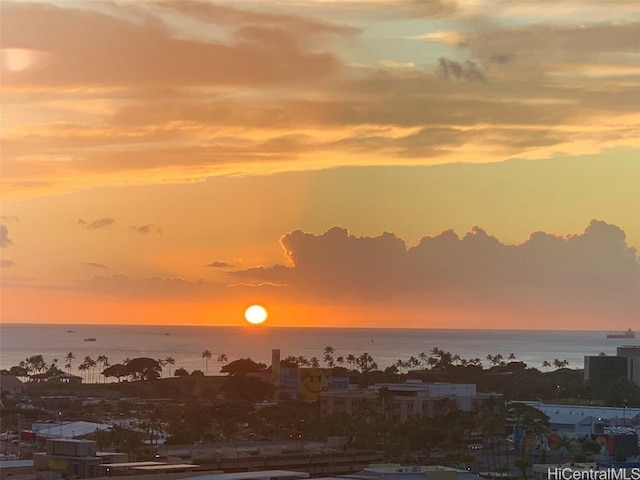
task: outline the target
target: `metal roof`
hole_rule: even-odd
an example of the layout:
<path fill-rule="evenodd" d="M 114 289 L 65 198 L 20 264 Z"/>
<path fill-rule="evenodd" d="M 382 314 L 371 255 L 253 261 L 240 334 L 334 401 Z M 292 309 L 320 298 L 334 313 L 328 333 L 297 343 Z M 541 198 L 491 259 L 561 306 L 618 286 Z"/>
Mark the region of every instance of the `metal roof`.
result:
<path fill-rule="evenodd" d="M 67 423 L 54 425 L 46 427 L 41 427 L 34 431 L 37 436 L 47 438 L 60 438 L 71 439 L 84 436 L 99 431 L 111 429 L 111 425 L 80 421 Z"/>
<path fill-rule="evenodd" d="M 640 415 L 640 408 L 601 407 L 595 406 L 563 405 L 546 404 L 538 402 L 513 402 L 516 403 L 523 403 L 536 408 L 549 417 L 550 423 L 563 424 L 575 424 L 589 417 L 593 417 L 596 421 L 600 419 L 606 420 L 617 419 L 622 419 L 631 420 Z"/>
<path fill-rule="evenodd" d="M 132 467 L 132 470 L 149 471 L 158 471 L 156 470 L 163 471 L 161 470 L 190 469 L 199 468 L 199 465 L 189 464 L 170 464 L 166 463 L 161 465 L 152 465 Z"/>
<path fill-rule="evenodd" d="M 188 477 L 188 480 L 268 480 L 272 478 L 283 479 L 305 479 L 310 477 L 309 473 L 303 472 L 279 470 L 270 470 L 266 471 L 245 472 L 235 473 L 229 473 L 205 475 L 192 477 Z"/>
<path fill-rule="evenodd" d="M 101 464 L 101 467 L 108 468 L 115 468 L 138 467 L 142 466 L 161 465 L 166 465 L 166 462 L 148 461 L 142 461 L 138 462 L 129 462 L 111 463 L 107 463 Z"/>
<path fill-rule="evenodd" d="M 5 460 L 0 462 L 0 469 L 17 468 L 22 468 L 33 467 L 35 461 L 31 460 Z"/>

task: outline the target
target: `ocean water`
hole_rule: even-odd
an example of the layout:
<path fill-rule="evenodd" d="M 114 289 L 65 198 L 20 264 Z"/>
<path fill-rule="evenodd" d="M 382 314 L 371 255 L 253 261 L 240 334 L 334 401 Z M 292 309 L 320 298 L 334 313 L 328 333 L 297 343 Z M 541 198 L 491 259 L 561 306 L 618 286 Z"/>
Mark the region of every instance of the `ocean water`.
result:
<path fill-rule="evenodd" d="M 206 368 L 200 353 L 206 349 L 214 353 L 214 359 L 209 361 L 208 374 L 217 374 L 220 367 L 215 360 L 216 354 L 225 353 L 230 360 L 246 357 L 269 364 L 272 348 L 280 349 L 282 358 L 290 355 L 322 358 L 325 345 L 335 347 L 334 357 L 369 352 L 381 367 L 389 366 L 399 359 L 406 359 L 437 347 L 466 358 L 484 358 L 489 354 L 516 355 L 516 359 L 525 362 L 531 367 L 541 368 L 542 361 L 569 360 L 569 368 L 583 368 L 584 355 L 615 354 L 617 346 L 625 344 L 640 345 L 640 339 L 606 339 L 606 332 L 598 331 L 458 330 L 422 329 L 389 329 L 236 327 L 82 325 L 34 325 L 0 324 L 0 368 L 8 368 L 31 355 L 42 354 L 47 364 L 57 357 L 59 366 L 65 365 L 64 356 L 71 351 L 77 358 L 73 363 L 73 372 L 85 356 L 107 355 L 111 364 L 121 362 L 126 358 L 145 356 L 157 359 L 172 356 L 177 362 L 172 368 L 184 367 L 189 371 Z M 96 342 L 85 342 L 84 338 L 95 338 Z"/>

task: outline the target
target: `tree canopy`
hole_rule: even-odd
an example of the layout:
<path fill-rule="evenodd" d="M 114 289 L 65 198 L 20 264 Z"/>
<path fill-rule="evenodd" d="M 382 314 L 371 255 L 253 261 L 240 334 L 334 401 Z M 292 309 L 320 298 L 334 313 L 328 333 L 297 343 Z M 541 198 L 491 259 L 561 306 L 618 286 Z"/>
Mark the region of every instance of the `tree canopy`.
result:
<path fill-rule="evenodd" d="M 157 360 L 145 357 L 138 357 L 131 360 L 125 364 L 114 364 L 104 370 L 102 374 L 108 377 L 115 377 L 119 380 L 123 377 L 131 377 L 132 380 L 150 380 L 159 378 L 162 368 Z"/>
<path fill-rule="evenodd" d="M 221 372 L 226 373 L 230 375 L 241 375 L 249 373 L 256 373 L 263 372 L 267 370 L 267 366 L 263 363 L 256 362 L 248 358 L 240 358 L 240 359 L 233 361 L 226 365 L 222 367 Z"/>

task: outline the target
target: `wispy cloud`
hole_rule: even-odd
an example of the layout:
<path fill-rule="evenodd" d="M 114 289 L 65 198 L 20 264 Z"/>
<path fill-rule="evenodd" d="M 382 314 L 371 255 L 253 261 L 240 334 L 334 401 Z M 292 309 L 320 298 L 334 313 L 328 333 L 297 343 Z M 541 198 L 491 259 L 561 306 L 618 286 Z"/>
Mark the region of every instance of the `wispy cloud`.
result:
<path fill-rule="evenodd" d="M 50 59 L 28 70 L 4 72 L 5 105 L 17 119 L 2 130 L 3 186 L 13 194 L 72 190 L 84 187 L 200 180 L 215 175 L 266 173 L 351 165 L 427 165 L 452 162 L 493 162 L 513 158 L 545 158 L 559 154 L 575 155 L 639 146 L 638 116 L 640 79 L 635 60 L 640 23 L 630 20 L 634 5 L 619 1 L 616 21 L 585 21 L 581 16 L 568 16 L 562 24 L 548 20 L 538 2 L 498 2 L 519 20 L 508 23 L 490 2 L 391 0 L 363 2 L 314 2 L 283 6 L 276 14 L 257 3 L 221 5 L 199 1 L 109 4 L 81 9 L 37 3 L 4 2 L 2 39 L 7 48 L 48 54 Z M 400 21 L 412 18 L 438 18 L 425 33 L 401 39 L 413 49 L 390 45 L 380 54 L 366 42 L 386 40 L 358 27 L 366 19 L 385 23 L 387 17 Z M 593 2 L 572 1 L 553 8 L 596 11 Z M 402 131 L 404 135 L 380 135 L 380 130 Z M 349 21 L 339 21 L 341 11 Z"/>
<path fill-rule="evenodd" d="M 1 248 L 5 248 L 9 247 L 13 245 L 13 241 L 9 238 L 9 234 L 8 229 L 5 225 L 0 225 L 0 246 Z"/>
<path fill-rule="evenodd" d="M 233 268 L 234 266 L 235 265 L 226 262 L 220 261 L 214 261 L 204 266 L 208 267 L 219 268 Z"/>
<path fill-rule="evenodd" d="M 102 263 L 94 262 L 85 262 L 84 265 L 94 268 L 104 269 L 108 269 L 110 268 L 106 265 Z"/>
<path fill-rule="evenodd" d="M 7 259 L 1 259 L 0 262 L 0 268 L 8 268 L 12 267 L 15 263 L 14 261 Z"/>
<path fill-rule="evenodd" d="M 78 224 L 84 228 L 88 230 L 104 229 L 112 226 L 115 222 L 115 220 L 107 217 L 108 218 L 102 218 L 91 221 L 86 221 L 82 219 L 78 219 Z"/>
<path fill-rule="evenodd" d="M 153 234 L 161 234 L 163 230 L 153 224 L 144 224 L 146 225 L 134 226 L 130 226 L 129 228 L 132 232 L 144 235 Z"/>

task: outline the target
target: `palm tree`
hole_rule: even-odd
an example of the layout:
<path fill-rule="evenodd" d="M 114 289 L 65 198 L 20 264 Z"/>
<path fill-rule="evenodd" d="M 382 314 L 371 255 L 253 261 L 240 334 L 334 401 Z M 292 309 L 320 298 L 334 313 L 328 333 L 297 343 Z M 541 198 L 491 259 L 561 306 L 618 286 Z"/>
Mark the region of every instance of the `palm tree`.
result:
<path fill-rule="evenodd" d="M 88 370 L 89 367 L 88 366 L 86 362 L 87 361 L 83 361 L 78 367 L 78 371 L 79 370 L 81 374 L 81 378 L 84 380 L 85 379 L 84 372 Z"/>
<path fill-rule="evenodd" d="M 42 355 L 34 355 L 26 358 L 27 371 L 35 373 L 41 373 L 47 369 L 47 365 Z"/>
<path fill-rule="evenodd" d="M 431 369 L 435 368 L 439 363 L 439 361 L 436 357 L 432 356 L 429 356 L 427 359 L 427 363 Z"/>
<path fill-rule="evenodd" d="M 69 373 L 70 373 L 72 365 L 72 362 L 76 357 L 73 352 L 68 352 L 65 356 L 66 363 L 65 367 L 67 368 L 68 372 Z"/>
<path fill-rule="evenodd" d="M 298 356 L 297 358 L 296 356 L 296 361 L 299 366 L 307 367 L 311 365 L 310 360 L 307 358 L 303 356 Z"/>
<path fill-rule="evenodd" d="M 104 356 L 103 361 L 103 366 L 105 369 L 109 367 L 111 365 L 107 356 Z M 104 377 L 104 380 L 106 384 L 106 377 Z"/>
<path fill-rule="evenodd" d="M 204 350 L 201 355 L 202 358 L 205 359 L 205 375 L 207 375 L 208 371 L 208 362 L 213 356 L 211 351 L 209 350 Z"/>
<path fill-rule="evenodd" d="M 334 358 L 333 355 L 335 353 L 335 349 L 334 348 L 330 346 L 326 346 L 323 351 L 324 357 L 323 355 L 324 362 L 328 368 L 333 368 L 335 364 Z"/>
<path fill-rule="evenodd" d="M 161 358 L 160 358 L 156 360 L 161 369 L 160 375 L 162 379 L 163 374 L 163 370 L 165 365 L 166 365 L 165 360 Z"/>
<path fill-rule="evenodd" d="M 319 368 L 320 363 L 318 358 L 316 357 L 312 357 L 310 360 L 311 366 L 314 368 Z"/>
<path fill-rule="evenodd" d="M 169 366 L 169 377 L 171 377 L 171 366 L 176 364 L 174 363 L 176 363 L 174 358 L 170 356 L 169 356 L 164 359 L 164 364 Z"/>
<path fill-rule="evenodd" d="M 85 356 L 84 361 L 85 366 L 86 366 L 85 370 L 89 370 L 94 368 L 97 363 L 96 362 L 91 356 Z M 92 376 L 93 371 L 92 370 L 87 372 L 87 382 L 92 384 L 93 380 L 93 374 Z"/>
<path fill-rule="evenodd" d="M 105 369 L 108 363 L 108 357 L 104 355 L 99 355 L 97 358 L 97 364 L 101 366 L 101 370 L 103 370 Z M 106 380 L 106 377 L 103 377 L 104 380 Z"/>
<path fill-rule="evenodd" d="M 414 368 L 418 366 L 420 363 L 420 361 L 414 356 L 410 356 L 408 363 L 410 368 Z"/>
<path fill-rule="evenodd" d="M 346 358 L 346 362 L 351 368 L 352 371 L 354 367 L 356 362 L 356 358 L 354 354 L 348 354 Z"/>
<path fill-rule="evenodd" d="M 563 368 L 567 366 L 568 366 L 569 363 L 568 360 L 560 360 L 556 358 L 555 360 L 554 358 L 553 364 L 556 368 L 557 369 Z"/>
<path fill-rule="evenodd" d="M 419 353 L 418 357 L 420 360 L 422 369 L 425 370 L 427 365 L 428 359 L 428 355 L 426 352 L 423 352 Z"/>
<path fill-rule="evenodd" d="M 372 356 L 368 352 L 364 352 L 355 360 L 362 373 L 374 371 L 377 369 L 377 365 Z"/>
<path fill-rule="evenodd" d="M 227 363 L 228 361 L 228 357 L 225 353 L 221 353 L 217 355 L 217 363 L 221 365 L 223 365 Z"/>

